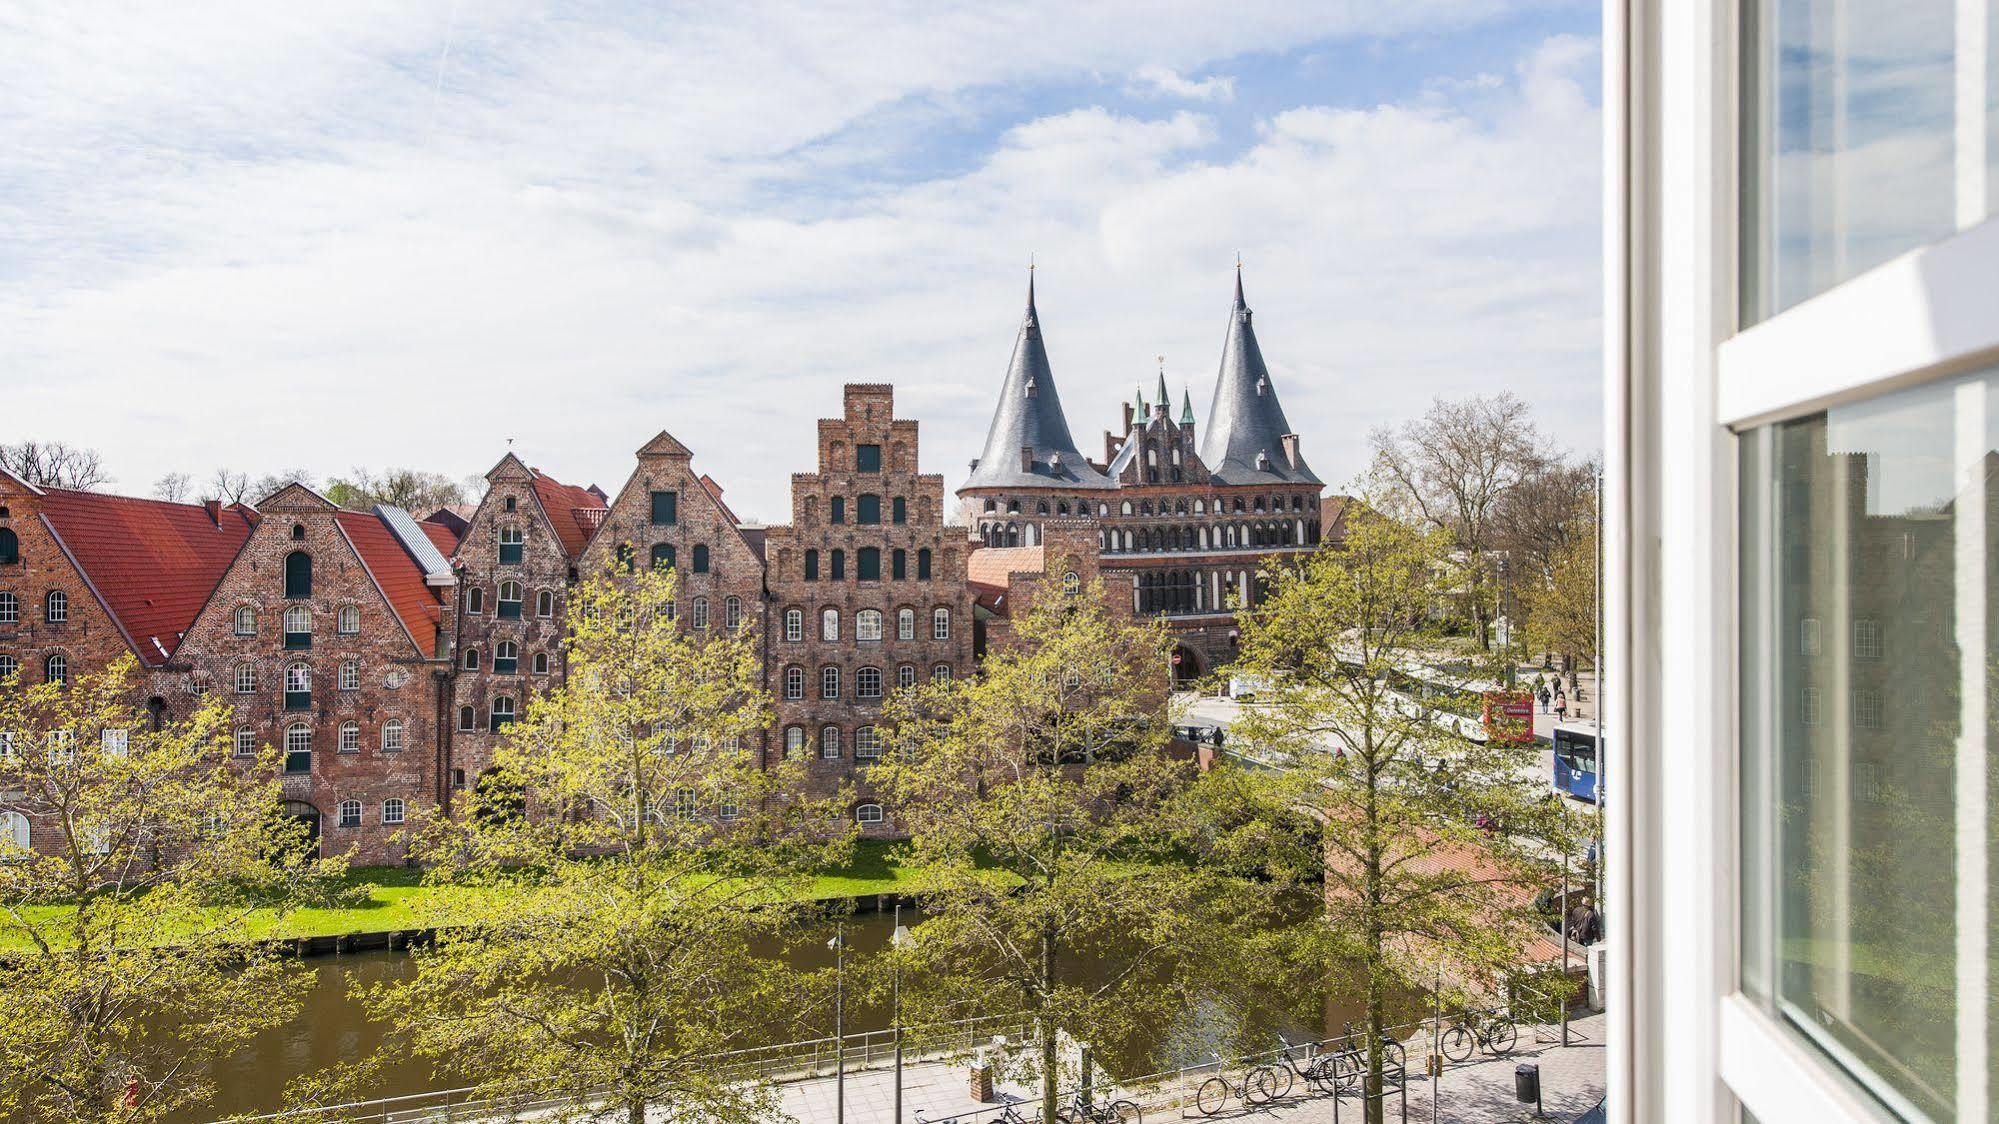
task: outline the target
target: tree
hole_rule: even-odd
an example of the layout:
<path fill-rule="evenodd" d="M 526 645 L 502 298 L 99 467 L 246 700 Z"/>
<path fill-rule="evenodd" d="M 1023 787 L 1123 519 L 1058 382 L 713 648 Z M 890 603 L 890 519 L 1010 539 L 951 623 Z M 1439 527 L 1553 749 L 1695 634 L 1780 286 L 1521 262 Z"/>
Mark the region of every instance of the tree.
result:
<path fill-rule="evenodd" d="M 349 477 L 336 477 L 329 482 L 326 493 L 328 499 L 344 507 L 364 508 L 379 504 L 400 507 L 421 514 L 463 502 L 465 495 L 464 486 L 444 475 L 411 469 L 390 469 L 378 475 L 357 467 Z"/>
<path fill-rule="evenodd" d="M 250 498 L 251 482 L 247 474 L 218 467 L 204 487 L 202 498 L 219 502 L 226 506 L 245 502 Z"/>
<path fill-rule="evenodd" d="M 1300 808 L 1312 810 L 1325 851 L 1325 923 L 1317 955 L 1329 981 L 1357 989 L 1364 998 L 1369 1093 L 1383 1088 L 1382 1034 L 1393 995 L 1432 983 L 1441 965 L 1468 988 L 1494 988 L 1517 961 L 1536 920 L 1531 900 L 1551 855 L 1549 841 L 1571 846 L 1556 810 L 1544 801 L 1533 744 L 1469 740 L 1433 709 L 1396 691 L 1395 682 L 1422 650 L 1424 630 L 1452 545 L 1438 532 L 1426 533 L 1375 513 L 1356 513 L 1341 549 L 1317 551 L 1300 566 L 1268 571 L 1269 597 L 1240 618 L 1239 671 L 1264 681 L 1258 700 L 1231 728 L 1232 739 L 1286 765 L 1268 774 L 1259 799 L 1267 821 L 1282 822 Z M 1380 1120 L 1379 1100 L 1370 1102 L 1369 1120 Z"/>
<path fill-rule="evenodd" d="M 7 1017 L 0 1020 L 0 1048 L 8 1073 L 0 1083 L 0 1118 L 32 1122 L 151 1121 L 182 1114 L 203 1104 L 212 1090 L 210 1067 L 261 1031 L 283 1024 L 298 1011 L 302 969 L 241 937 L 250 912 L 318 900 L 341 867 L 306 861 L 304 828 L 277 813 L 281 796 L 276 755 L 268 752 L 245 769 L 228 762 L 232 723 L 229 709 L 210 700 L 188 718 L 151 725 L 151 715 L 128 704 L 137 690 L 134 660 L 128 655 L 106 670 L 61 684 L 0 683 L 0 828 L 0 884 L 0 945 L 6 946 Z M 26 852 L 17 847 L 23 825 L 31 835 Z"/>
<path fill-rule="evenodd" d="M 661 609 L 674 601 L 673 573 L 664 570 L 627 576 L 595 575 L 573 593 L 566 683 L 535 700 L 494 751 L 498 783 L 481 784 L 467 816 L 430 825 L 423 842 L 433 881 L 481 888 L 449 907 L 459 924 L 414 953 L 414 978 L 375 988 L 366 997 L 370 1010 L 440 1068 L 464 1070 L 494 1096 L 524 1090 L 568 1094 L 574 1118 L 608 1108 L 642 1124 L 649 1106 L 671 1104 L 676 1114 L 726 1124 L 766 1120 L 774 1107 L 767 1091 L 715 1066 L 712 1055 L 757 1043 L 757 1035 L 798 1015 L 801 980 L 779 958 L 751 948 L 798 939 L 808 875 L 840 854 L 850 834 L 831 803 L 806 798 L 796 766 L 763 771 L 747 746 L 771 720 L 760 681 L 758 639 L 749 631 L 696 637 Z"/>
<path fill-rule="evenodd" d="M 70 446 L 61 442 L 42 442 L 30 440 L 8 445 L 0 445 L 0 468 L 30 485 L 89 491 L 96 490 L 112 482 L 112 478 L 103 466 L 100 455 L 94 450 Z"/>
<path fill-rule="evenodd" d="M 1593 494 L 1587 497 L 1565 527 L 1565 541 L 1555 550 L 1548 573 L 1526 589 L 1529 640 L 1537 650 L 1561 653 L 1571 673 L 1571 688 L 1575 686 L 1576 656 L 1580 656 L 1593 668 L 1600 666 L 1597 648 L 1599 600 L 1598 520 Z"/>
<path fill-rule="evenodd" d="M 1043 596 L 1014 618 L 1012 643 L 988 653 L 975 678 L 939 681 L 898 692 L 887 706 L 894 752 L 871 769 L 868 782 L 882 793 L 894 822 L 906 830 L 932 890 L 905 961 L 904 1002 L 921 1017 L 941 1019 L 974 1012 L 1022 1010 L 1035 1021 L 1036 1050 L 1029 1068 L 1040 1079 L 1043 1119 L 1055 1120 L 1061 1075 L 1057 1034 L 1066 1033 L 1108 1052 L 1119 1052 L 1217 989 L 1200 986 L 1232 959 L 1218 949 L 1266 906 L 1249 883 L 1200 862 L 1182 816 L 1196 769 L 1163 753 L 1170 733 L 1166 702 L 1167 635 L 1156 620 L 1137 625 L 1110 612 L 1100 586 L 1069 596 Z M 1083 959 L 1116 966 L 1099 984 L 1082 983 L 1071 969 Z"/>
<path fill-rule="evenodd" d="M 287 486 L 295 483 L 310 488 L 315 487 L 315 476 L 304 469 L 293 468 L 263 475 L 247 488 L 244 497 L 250 502 L 259 502 Z"/>
<path fill-rule="evenodd" d="M 191 479 L 186 473 L 172 472 L 159 477 L 154 486 L 154 497 L 165 501 L 177 503 L 185 501 L 191 490 Z"/>
<path fill-rule="evenodd" d="M 1528 405 L 1507 391 L 1453 402 L 1437 399 L 1426 414 L 1396 430 L 1380 427 L 1371 434 L 1374 456 L 1370 502 L 1380 510 L 1444 532 L 1462 559 L 1465 589 L 1438 589 L 1439 598 L 1465 597 L 1480 648 L 1489 647 L 1492 612 L 1492 553 L 1498 545 L 1496 519 L 1506 495 L 1542 463 L 1541 436 L 1528 418 Z"/>

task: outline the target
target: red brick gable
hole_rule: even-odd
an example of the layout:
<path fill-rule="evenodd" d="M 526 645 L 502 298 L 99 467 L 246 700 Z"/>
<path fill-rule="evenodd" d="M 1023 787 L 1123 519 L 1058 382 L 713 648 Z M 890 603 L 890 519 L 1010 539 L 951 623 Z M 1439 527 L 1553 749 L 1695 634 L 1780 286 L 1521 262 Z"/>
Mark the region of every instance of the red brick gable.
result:
<path fill-rule="evenodd" d="M 172 655 L 257 522 L 256 513 L 240 505 L 211 509 L 203 506 L 50 488 L 43 491 L 40 508 L 49 527 L 86 577 L 145 665 L 160 666 Z"/>

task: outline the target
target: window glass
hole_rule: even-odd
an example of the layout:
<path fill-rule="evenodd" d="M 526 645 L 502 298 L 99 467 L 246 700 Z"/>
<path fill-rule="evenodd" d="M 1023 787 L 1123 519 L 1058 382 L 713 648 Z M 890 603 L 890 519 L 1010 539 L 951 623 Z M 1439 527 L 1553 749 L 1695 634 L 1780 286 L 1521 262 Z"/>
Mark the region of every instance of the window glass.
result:
<path fill-rule="evenodd" d="M 879 444 L 856 444 L 856 471 L 863 472 L 881 472 L 881 449 Z"/>
<path fill-rule="evenodd" d="M 1960 1048 L 1980 1051 L 1968 1064 L 1990 1067 L 1985 1051 L 1956 1037 L 1967 978 L 1987 979 L 1989 932 L 1961 931 L 1963 911 L 1986 918 L 1999 833 L 1990 799 L 1999 737 L 1999 477 L 1999 376 L 1988 374 L 1921 387 L 1749 432 L 1742 443 L 1743 641 L 1743 977 L 1745 989 L 1907 1119 L 1954 1119 Z"/>
<path fill-rule="evenodd" d="M 651 508 L 651 522 L 656 525 L 671 525 L 677 523 L 677 493 L 670 491 L 655 491 L 650 494 Z"/>
<path fill-rule="evenodd" d="M 1999 154 L 1993 131 L 1999 110 L 1992 46 L 1999 19 L 1986 14 L 1984 35 L 1960 35 L 1957 9 L 1994 3 L 1989 0 L 1915 5 L 1896 0 L 1766 0 L 1750 7 L 1745 39 L 1744 321 L 1767 317 L 1924 243 L 1931 242 L 1992 213 Z M 1978 122 L 1961 154 L 1961 114 Z M 1983 76 L 1982 88 L 1959 86 L 1963 72 Z"/>

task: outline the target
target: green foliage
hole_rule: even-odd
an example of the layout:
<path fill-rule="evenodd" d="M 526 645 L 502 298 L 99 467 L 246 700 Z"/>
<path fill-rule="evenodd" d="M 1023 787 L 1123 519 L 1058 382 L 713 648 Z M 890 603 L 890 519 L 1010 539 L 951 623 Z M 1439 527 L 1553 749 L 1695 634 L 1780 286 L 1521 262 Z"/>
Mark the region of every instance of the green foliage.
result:
<path fill-rule="evenodd" d="M 294 965 L 241 940 L 242 921 L 255 912 L 281 916 L 301 903 L 327 900 L 337 886 L 341 864 L 309 862 L 304 829 L 277 813 L 281 795 L 274 753 L 243 766 L 229 762 L 231 711 L 210 700 L 188 718 L 151 728 L 149 715 L 129 702 L 141 692 L 128 656 L 99 674 L 78 675 L 69 685 L 0 683 L 0 727 L 13 741 L 0 760 L 0 810 L 27 816 L 37 848 L 26 853 L 0 839 L 0 945 L 6 948 L 7 1019 L 0 1020 L 0 1055 L 6 1058 L 6 1079 L 0 1081 L 0 1118 L 27 1121 L 148 1121 L 197 1108 L 213 1090 L 208 1067 L 262 1030 L 282 1024 L 296 1012 L 299 973 Z"/>
<path fill-rule="evenodd" d="M 373 1015 L 392 1022 L 405 1043 L 440 1069 L 500 1094 L 526 1089 L 578 1099 L 557 1117 L 580 1118 L 602 1108 L 642 1122 L 648 1106 L 666 1105 L 719 1124 L 768 1118 L 770 1091 L 720 1068 L 712 1055 L 757 1043 L 750 1035 L 797 1020 L 808 984 L 779 957 L 747 953 L 794 940 L 808 914 L 812 875 L 845 859 L 851 841 L 837 800 L 813 800 L 795 769 L 763 766 L 753 744 L 768 724 L 754 633 L 689 633 L 661 608 L 673 602 L 674 577 L 663 571 L 593 576 L 573 594 L 566 684 L 536 699 L 495 751 L 494 769 L 508 783 L 483 785 L 468 814 L 421 832 L 431 882 L 499 890 L 461 900 L 453 928 L 415 954 L 415 978 L 377 988 L 365 997 Z"/>
<path fill-rule="evenodd" d="M 1546 795 L 1534 747 L 1466 739 L 1439 702 L 1413 700 L 1402 675 L 1430 643 L 1424 623 L 1451 573 L 1448 540 L 1363 512 L 1351 521 L 1343 548 L 1318 551 L 1301 566 L 1270 571 L 1268 599 L 1242 618 L 1239 670 L 1267 683 L 1232 731 L 1233 740 L 1286 767 L 1264 775 L 1254 799 L 1273 824 L 1303 811 L 1313 816 L 1325 857 L 1325 923 L 1298 955 L 1317 964 L 1329 983 L 1365 996 L 1370 1039 L 1378 1038 L 1390 998 L 1399 990 L 1431 986 L 1441 969 L 1466 992 L 1495 992 L 1516 964 L 1535 926 L 1532 898 L 1560 849 L 1576 845 L 1561 811 Z M 1380 1082 L 1380 1051 L 1372 1050 L 1372 1080 Z"/>

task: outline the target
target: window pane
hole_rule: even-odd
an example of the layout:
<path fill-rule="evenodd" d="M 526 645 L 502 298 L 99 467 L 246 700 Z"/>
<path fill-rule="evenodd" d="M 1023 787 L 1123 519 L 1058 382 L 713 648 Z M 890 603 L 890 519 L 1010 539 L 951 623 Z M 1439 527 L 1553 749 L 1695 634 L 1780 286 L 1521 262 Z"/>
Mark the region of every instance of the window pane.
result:
<path fill-rule="evenodd" d="M 1999 619 L 1999 376 L 1988 374 L 1918 388 L 1749 433 L 1743 440 L 1743 979 L 1745 988 L 1909 1119 L 1957 1120 L 1958 1012 L 1990 1021 L 1989 919 L 1961 932 L 1962 917 L 1988 918 L 1995 824 L 1990 800 L 1999 705 L 1993 650 Z M 1982 1052 L 1967 1064 L 1989 1066 Z"/>
<path fill-rule="evenodd" d="M 1765 0 L 1747 7 L 1744 184 L 1745 250 L 1744 319 L 1751 322 L 1769 316 L 1902 253 L 1938 239 L 1992 212 L 1995 108 L 1991 42 L 1999 20 L 1988 14 L 1986 33 L 1959 41 L 1957 7 L 1980 2 L 1999 14 L 1999 0 L 1912 4 L 1897 0 Z M 1959 153 L 1959 115 L 1975 120 L 1986 140 Z M 1982 89 L 1958 90 L 1960 62 L 1986 77 Z"/>

